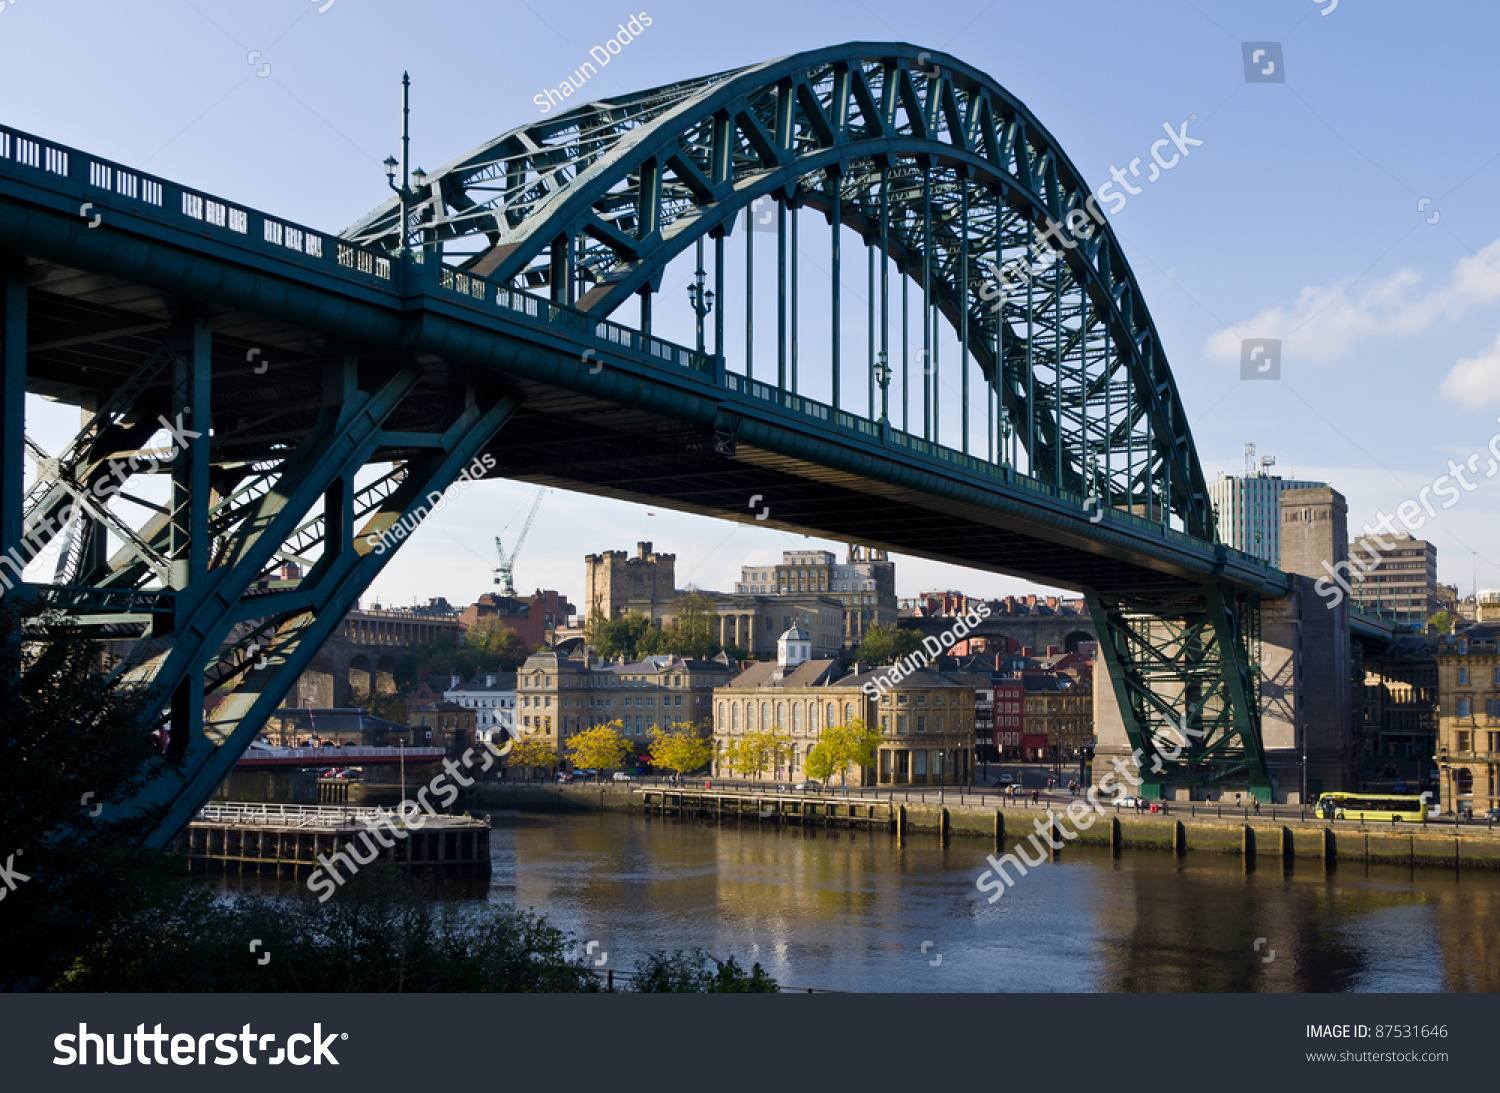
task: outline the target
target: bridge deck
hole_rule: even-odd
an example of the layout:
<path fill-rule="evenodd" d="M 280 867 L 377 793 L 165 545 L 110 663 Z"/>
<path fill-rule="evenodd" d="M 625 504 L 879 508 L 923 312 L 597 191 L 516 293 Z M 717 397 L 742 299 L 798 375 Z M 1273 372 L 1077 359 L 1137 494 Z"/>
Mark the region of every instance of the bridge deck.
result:
<path fill-rule="evenodd" d="M 0 129 L 0 247 L 29 261 L 28 391 L 70 403 L 95 406 L 155 349 L 171 319 L 175 299 L 213 307 L 214 459 L 262 459 L 312 430 L 321 406 L 327 354 L 334 345 L 356 350 L 374 367 L 418 361 L 425 377 L 410 410 L 415 430 L 470 383 L 522 393 L 525 405 L 491 445 L 497 474 L 750 523 L 749 498 L 759 493 L 771 511 L 761 525 L 808 532 L 1068 587 L 1185 587 L 1211 578 L 1273 596 L 1285 591 L 1285 576 L 1247 555 L 1196 539 L 1136 514 L 1109 508 L 1095 521 L 1079 495 L 803 397 L 747 381 L 709 358 L 588 314 L 429 264 L 396 262 L 329 236 L 12 130 Z M 734 456 L 718 453 L 710 438 L 725 421 L 733 422 Z M 399 460 L 415 453 L 393 429 L 379 457 Z"/>

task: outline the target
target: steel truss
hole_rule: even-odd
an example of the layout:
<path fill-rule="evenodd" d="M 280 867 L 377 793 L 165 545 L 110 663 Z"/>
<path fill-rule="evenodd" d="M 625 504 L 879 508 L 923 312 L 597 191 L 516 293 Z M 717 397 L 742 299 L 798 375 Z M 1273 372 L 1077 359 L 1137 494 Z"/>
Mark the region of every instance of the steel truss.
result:
<path fill-rule="evenodd" d="M 1270 801 L 1272 785 L 1266 768 L 1260 728 L 1259 660 L 1259 598 L 1214 584 L 1186 591 L 1180 589 L 1118 595 L 1089 589 L 1086 597 L 1099 639 L 1101 652 L 1131 747 L 1140 757 L 1143 796 L 1158 797 L 1167 786 L 1247 786 L 1258 799 Z"/>
<path fill-rule="evenodd" d="M 151 842 L 164 846 L 206 800 L 404 538 L 405 528 L 426 513 L 430 493 L 448 488 L 519 407 L 517 395 L 468 392 L 439 417 L 414 365 L 367 365 L 347 354 L 326 360 L 323 399 L 290 443 L 282 421 L 259 437 L 213 415 L 212 328 L 204 317 L 176 323 L 158 348 L 90 419 L 60 457 L 53 459 L 30 443 L 41 472 L 25 495 L 21 533 L 7 544 L 24 543 L 26 560 L 58 546 L 55 583 L 14 587 L 32 634 L 41 637 L 55 620 L 86 626 L 99 636 L 141 638 L 115 671 L 127 685 L 146 689 L 158 714 L 142 731 L 161 729 L 165 762 L 133 806 L 162 814 Z M 24 362 L 24 313 L 8 310 L 4 327 L 6 381 Z M 169 500 L 160 505 L 130 492 L 136 479 L 152 472 L 170 476 Z M 145 450 L 165 422 L 177 426 L 178 442 L 165 449 Z M 355 481 L 369 465 L 395 464 L 361 488 Z M 287 560 L 302 564 L 301 577 L 278 577 Z M 413 403 L 429 428 L 411 429 Z M 147 515 L 132 522 L 131 506 Z"/>
<path fill-rule="evenodd" d="M 1206 486 L 1158 335 L 1117 241 L 1078 171 L 1031 113 L 988 76 L 946 55 L 899 45 L 856 44 L 805 53 L 764 64 L 584 105 L 512 131 L 433 173 L 408 204 L 407 233 L 399 231 L 401 204 L 394 198 L 345 231 L 348 240 L 396 249 L 401 238 L 420 238 L 426 251 L 501 286 L 549 289 L 554 301 L 604 316 L 639 295 L 643 329 L 650 329 L 650 302 L 669 260 L 709 237 L 715 243 L 716 353 L 724 355 L 723 247 L 741 212 L 766 196 L 775 202 L 778 268 L 783 284 L 776 342 L 776 385 L 795 393 L 798 381 L 795 293 L 787 315 L 787 227 L 792 235 L 790 278 L 795 285 L 797 219 L 788 210 L 808 209 L 859 235 L 870 252 L 869 344 L 888 345 L 892 262 L 902 283 L 923 293 L 922 351 L 911 361 L 903 331 L 900 374 L 921 376 L 920 413 L 923 437 L 935 439 L 941 412 L 934 323 L 947 322 L 961 341 L 963 446 L 970 451 L 969 359 L 987 390 L 985 453 L 1034 477 L 1212 540 L 1213 526 Z M 1069 225 L 1052 244 L 1060 259 L 1025 276 L 1025 290 L 999 294 L 997 270 L 1036 251 L 1036 232 Z M 876 417 L 874 379 L 844 407 Z M 830 349 L 835 409 L 840 409 L 838 333 Z M 747 306 L 745 374 L 753 374 L 752 329 Z M 829 258 L 838 284 L 837 231 Z"/>

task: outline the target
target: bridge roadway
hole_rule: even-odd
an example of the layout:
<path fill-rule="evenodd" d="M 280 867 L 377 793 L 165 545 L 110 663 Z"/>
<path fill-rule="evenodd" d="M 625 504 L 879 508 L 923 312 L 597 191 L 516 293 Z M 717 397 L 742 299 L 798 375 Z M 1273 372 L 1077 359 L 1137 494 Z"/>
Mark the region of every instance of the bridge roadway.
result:
<path fill-rule="evenodd" d="M 462 397 L 470 386 L 515 393 L 522 405 L 486 449 L 498 462 L 490 474 L 751 523 L 748 499 L 759 493 L 771 514 L 760 525 L 885 546 L 895 551 L 1067 587 L 1100 586 L 1121 590 L 1217 580 L 1269 597 L 1285 594 L 1286 576 L 1244 553 L 1202 541 L 1131 513 L 1107 508 L 1095 523 L 1081 495 L 727 371 L 719 360 L 563 306 L 428 264 L 394 261 L 311 229 L 9 129 L 0 128 L 0 247 L 24 263 L 28 330 L 27 391 L 87 408 L 127 381 L 187 303 L 212 311 L 215 456 L 267 457 L 265 424 L 287 437 L 309 427 L 322 407 L 328 355 L 342 349 L 388 373 L 414 360 L 423 371 L 422 394 L 431 403 Z M 735 420 L 732 458 L 713 452 L 714 425 Z M 413 453 L 393 429 L 376 458 L 398 459 Z M 138 193 L 160 194 L 160 204 L 120 194 L 123 178 Z M 37 167 L 17 157 L 27 147 L 38 148 Z M 253 418 L 261 427 L 252 440 L 244 424 Z"/>

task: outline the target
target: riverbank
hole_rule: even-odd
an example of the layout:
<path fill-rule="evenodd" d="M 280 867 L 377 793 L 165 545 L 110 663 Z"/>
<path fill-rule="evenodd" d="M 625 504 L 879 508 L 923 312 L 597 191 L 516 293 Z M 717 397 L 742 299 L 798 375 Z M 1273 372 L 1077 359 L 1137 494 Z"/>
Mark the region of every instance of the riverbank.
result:
<path fill-rule="evenodd" d="M 607 783 L 598 785 L 475 785 L 466 796 L 465 807 L 482 811 L 557 812 L 619 811 L 692 816 L 768 824 L 885 827 L 900 837 L 917 833 L 988 840 L 997 849 L 1048 828 L 1049 807 L 1061 830 L 1075 832 L 1075 838 L 1053 837 L 1056 842 L 1109 846 L 1117 852 L 1136 849 L 1240 856 L 1248 864 L 1310 858 L 1333 869 L 1340 861 L 1460 869 L 1500 870 L 1500 832 L 1486 827 L 1440 823 L 1385 825 L 1279 816 L 1183 814 L 1181 806 L 1164 815 L 1112 809 L 1101 815 L 1087 811 L 1084 800 L 1031 803 L 1023 798 L 995 808 L 995 798 L 969 795 L 963 800 L 903 802 L 898 798 L 726 790 L 678 789 Z M 1082 830 L 1067 817 L 1068 804 L 1076 804 L 1083 819 L 1094 821 Z"/>

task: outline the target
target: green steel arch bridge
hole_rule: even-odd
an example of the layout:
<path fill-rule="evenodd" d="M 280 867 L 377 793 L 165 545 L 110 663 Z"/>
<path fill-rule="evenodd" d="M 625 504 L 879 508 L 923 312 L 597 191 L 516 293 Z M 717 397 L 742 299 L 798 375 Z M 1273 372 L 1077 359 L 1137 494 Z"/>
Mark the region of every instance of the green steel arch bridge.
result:
<path fill-rule="evenodd" d="M 1039 120 L 992 78 L 954 58 L 903 44 L 850 43 L 561 111 L 517 128 L 412 185 L 336 236 L 17 131 L 0 128 L 0 254 L 3 258 L 3 481 L 0 485 L 0 578 L 36 637 L 63 618 L 103 636 L 140 638 L 117 671 L 151 694 L 162 764 L 135 805 L 160 809 L 159 845 L 193 816 L 413 525 L 462 477 L 504 477 L 833 538 L 1084 590 L 1131 744 L 1156 757 L 1167 725 L 1192 726 L 1196 739 L 1158 773 L 1159 785 L 1212 782 L 1269 790 L 1260 732 L 1256 642 L 1260 600 L 1287 594 L 1288 575 L 1214 541 L 1212 513 L 1185 411 L 1140 289 L 1081 175 Z M 695 259 L 694 346 L 658 338 L 652 318 L 686 310 L 662 295 L 664 272 L 676 257 Z M 26 393 L 81 407 L 83 426 L 56 456 L 25 437 Z M 1054 224 L 1074 228 L 1057 261 L 1027 278 L 1024 290 L 996 294 L 996 273 Z M 16 565 L 45 552 L 52 580 L 24 582 Z M 774 264 L 775 323 L 764 319 L 768 251 Z M 726 265 L 755 262 L 762 270 L 727 284 Z M 136 487 L 156 475 L 160 504 Z M 26 447 L 41 471 L 26 482 Z"/>

